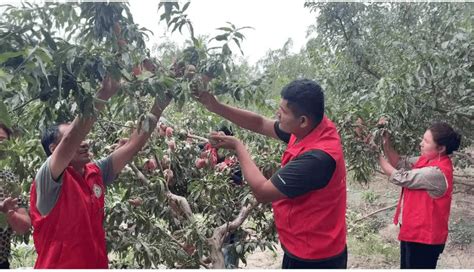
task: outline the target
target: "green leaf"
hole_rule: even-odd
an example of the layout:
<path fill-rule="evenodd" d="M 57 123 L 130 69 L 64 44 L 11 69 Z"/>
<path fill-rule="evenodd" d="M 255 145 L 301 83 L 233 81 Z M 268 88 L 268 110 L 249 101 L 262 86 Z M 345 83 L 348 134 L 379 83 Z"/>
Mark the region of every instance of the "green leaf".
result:
<path fill-rule="evenodd" d="M 18 51 L 20 52 L 8 52 L 0 54 L 0 63 L 2 63 L 8 60 L 8 59 L 23 55 L 23 51 Z"/>
<path fill-rule="evenodd" d="M 191 2 L 190 1 L 186 3 L 183 7 L 181 11 L 182 12 L 184 13 L 187 9 L 189 6 Z"/>
<path fill-rule="evenodd" d="M 0 69 L 0 90 L 4 90 L 6 89 L 6 85 L 10 83 L 10 82 L 13 77 L 13 75 L 11 75 L 5 72 L 4 70 Z"/>
<path fill-rule="evenodd" d="M 228 27 L 220 27 L 215 29 L 220 30 L 228 32 L 232 32 L 234 30 Z"/>
<path fill-rule="evenodd" d="M 230 34 L 220 34 L 222 35 L 218 35 L 213 38 L 216 39 L 218 41 L 222 41 L 227 40 L 227 39 L 229 35 Z"/>
<path fill-rule="evenodd" d="M 222 48 L 222 54 L 225 56 L 229 56 L 233 53 L 232 52 L 229 47 L 228 44 L 224 44 Z"/>
<path fill-rule="evenodd" d="M 0 100 L 0 122 L 4 124 L 8 127 L 11 127 L 11 120 L 9 115 L 8 110 L 6 106 L 3 101 L 4 100 Z"/>
<path fill-rule="evenodd" d="M 57 46 L 55 42 L 49 33 L 50 32 L 45 31 L 42 27 L 41 31 L 44 37 L 46 42 L 51 49 L 56 50 L 57 50 Z"/>

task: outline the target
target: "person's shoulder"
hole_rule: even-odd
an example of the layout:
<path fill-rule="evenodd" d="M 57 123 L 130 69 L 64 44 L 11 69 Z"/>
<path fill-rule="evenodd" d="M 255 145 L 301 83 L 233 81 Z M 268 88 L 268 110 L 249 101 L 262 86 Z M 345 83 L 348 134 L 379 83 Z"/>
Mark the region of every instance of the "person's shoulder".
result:
<path fill-rule="evenodd" d="M 100 161 L 92 161 L 88 163 L 87 162 L 86 167 L 91 169 L 98 168 L 99 168 Z"/>

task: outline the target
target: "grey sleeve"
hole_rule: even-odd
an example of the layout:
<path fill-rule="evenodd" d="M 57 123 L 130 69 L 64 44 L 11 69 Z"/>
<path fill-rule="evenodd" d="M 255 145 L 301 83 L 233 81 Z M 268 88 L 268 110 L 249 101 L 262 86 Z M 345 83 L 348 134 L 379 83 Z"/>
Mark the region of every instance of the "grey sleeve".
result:
<path fill-rule="evenodd" d="M 36 186 L 36 192 L 37 196 L 36 207 L 42 215 L 47 215 L 54 207 L 57 201 L 59 196 L 62 183 L 62 174 L 56 182 L 52 177 L 49 165 L 51 156 L 47 158 L 47 159 L 40 168 L 35 178 Z"/>
<path fill-rule="evenodd" d="M 105 158 L 99 160 L 94 163 L 100 168 L 102 175 L 103 181 L 105 186 L 108 186 L 112 184 L 116 178 L 113 173 L 113 168 L 112 159 L 110 155 Z"/>
<path fill-rule="evenodd" d="M 396 185 L 411 189 L 423 189 L 427 191 L 431 197 L 436 198 L 440 197 L 444 195 L 448 188 L 448 184 L 446 179 L 444 175 L 439 168 L 435 167 L 424 167 L 410 170 L 401 169 L 393 172 L 389 179 L 390 182 Z"/>
<path fill-rule="evenodd" d="M 395 168 L 398 169 L 408 169 L 408 170 L 412 169 L 414 164 L 418 161 L 419 157 L 420 156 L 415 157 L 401 156 Z"/>

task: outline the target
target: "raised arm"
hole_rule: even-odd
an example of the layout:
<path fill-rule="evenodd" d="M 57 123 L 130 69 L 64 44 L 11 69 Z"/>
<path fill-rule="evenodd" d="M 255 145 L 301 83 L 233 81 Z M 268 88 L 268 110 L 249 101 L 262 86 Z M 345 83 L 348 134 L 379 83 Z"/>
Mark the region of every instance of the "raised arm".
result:
<path fill-rule="evenodd" d="M 111 155 L 113 171 L 114 176 L 118 175 L 122 170 L 143 147 L 146 143 L 151 135 L 163 111 L 167 106 L 171 99 L 167 95 L 164 100 L 160 100 L 156 99 L 148 117 L 145 121 L 149 121 L 148 127 L 150 128 L 149 131 L 135 129 L 127 142 L 122 146 L 114 151 Z"/>
<path fill-rule="evenodd" d="M 206 91 L 202 91 L 195 96 L 196 100 L 202 104 L 210 111 L 219 115 L 237 125 L 241 127 L 263 135 L 271 137 L 276 139 L 280 139 L 275 132 L 274 125 L 276 121 L 264 117 L 258 114 L 245 110 L 234 107 L 221 103 L 210 93 Z"/>
<path fill-rule="evenodd" d="M 54 151 L 51 156 L 50 165 L 49 165 L 52 177 L 55 181 L 58 179 L 66 167 L 68 166 L 75 155 L 82 142 L 91 129 L 96 119 L 96 116 L 77 116 L 65 132 L 59 144 L 54 149 Z M 104 103 L 118 91 L 120 83 L 114 80 L 108 75 L 102 82 L 102 87 L 96 95 L 95 108 L 100 111 L 104 108 Z"/>
<path fill-rule="evenodd" d="M 386 132 L 384 132 L 383 137 L 383 147 L 384 153 L 392 167 L 396 167 L 400 159 L 400 156 L 397 151 L 395 151 L 390 140 L 390 135 Z"/>

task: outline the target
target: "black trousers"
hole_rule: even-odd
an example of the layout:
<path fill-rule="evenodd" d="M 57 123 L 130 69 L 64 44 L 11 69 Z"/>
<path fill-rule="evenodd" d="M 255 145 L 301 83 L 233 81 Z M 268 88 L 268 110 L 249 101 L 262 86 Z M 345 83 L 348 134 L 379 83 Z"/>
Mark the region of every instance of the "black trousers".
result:
<path fill-rule="evenodd" d="M 1 262 L 0 265 L 0 269 L 10 269 L 10 265 L 8 260 L 4 262 Z"/>
<path fill-rule="evenodd" d="M 283 259 L 282 265 L 282 269 L 347 269 L 347 246 L 342 253 L 334 257 L 328 259 L 317 261 L 319 260 L 312 261 L 308 261 L 297 259 L 285 253 Z"/>
<path fill-rule="evenodd" d="M 402 241 L 400 243 L 400 251 L 401 255 L 400 268 L 403 269 L 436 269 L 437 263 L 439 256 L 444 250 L 445 244 L 437 245 L 431 245 L 419 243 Z"/>

